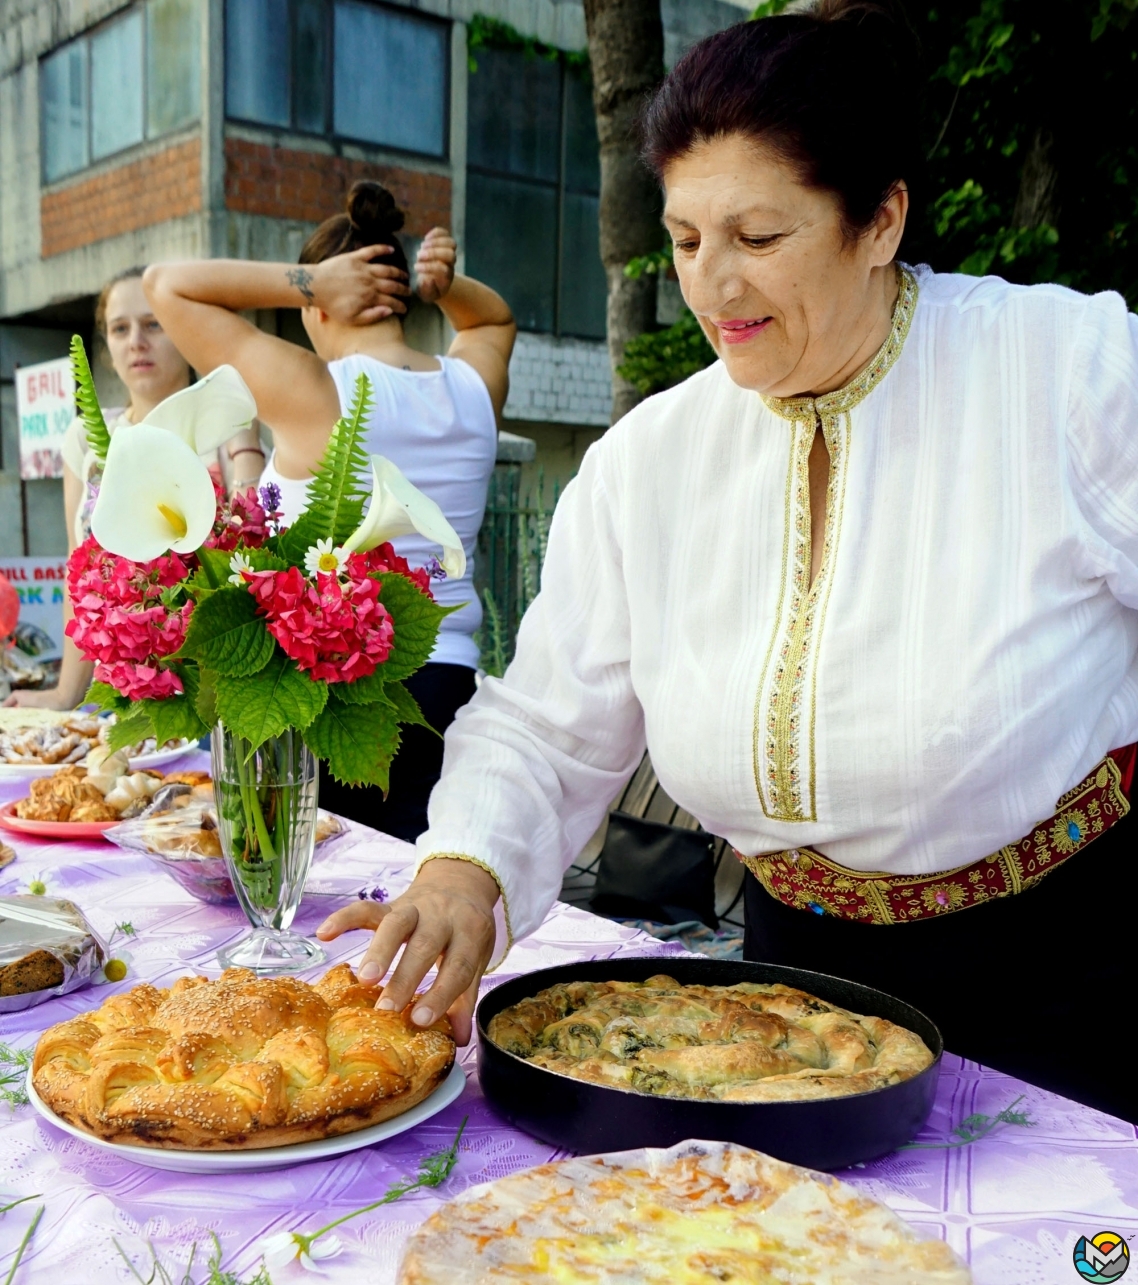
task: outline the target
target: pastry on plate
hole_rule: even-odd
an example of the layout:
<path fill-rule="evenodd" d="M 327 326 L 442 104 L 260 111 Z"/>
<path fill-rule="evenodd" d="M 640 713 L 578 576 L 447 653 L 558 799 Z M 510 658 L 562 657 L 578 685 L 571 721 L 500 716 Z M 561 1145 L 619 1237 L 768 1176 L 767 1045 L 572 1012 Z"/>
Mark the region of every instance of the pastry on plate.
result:
<path fill-rule="evenodd" d="M 882 1018 L 855 1014 L 783 984 L 740 983 L 730 986 L 683 985 L 663 974 L 638 982 L 557 984 L 494 1015 L 487 1032 L 496 1045 L 551 1071 L 600 1084 L 662 1096 L 741 1102 L 791 1101 L 844 1096 L 876 1090 L 913 1077 L 932 1063 L 934 1056 L 918 1035 Z"/>
<path fill-rule="evenodd" d="M 129 1145 L 191 1150 L 231 1150 L 273 1147 L 350 1133 L 403 1113 L 427 1097 L 451 1070 L 456 1046 L 445 1018 L 424 1030 L 410 1025 L 410 1006 L 401 1013 L 376 1011 L 380 988 L 360 984 L 347 964 L 339 964 L 314 985 L 290 978 L 258 978 L 246 969 L 229 969 L 215 982 L 199 976 L 179 979 L 167 990 L 144 984 L 106 999 L 99 1008 L 47 1029 L 36 1045 L 32 1077 L 37 1094 L 57 1116 L 105 1140 Z"/>
<path fill-rule="evenodd" d="M 651 1282 L 692 1285 L 969 1285 L 970 1271 L 942 1240 L 923 1240 L 889 1209 L 831 1176 L 796 1167 L 731 1143 L 686 1142 L 667 1150 L 648 1149 L 552 1162 L 467 1190 L 430 1216 L 410 1237 L 399 1278 L 400 1285 L 489 1285 L 508 1280 L 636 1285 Z"/>

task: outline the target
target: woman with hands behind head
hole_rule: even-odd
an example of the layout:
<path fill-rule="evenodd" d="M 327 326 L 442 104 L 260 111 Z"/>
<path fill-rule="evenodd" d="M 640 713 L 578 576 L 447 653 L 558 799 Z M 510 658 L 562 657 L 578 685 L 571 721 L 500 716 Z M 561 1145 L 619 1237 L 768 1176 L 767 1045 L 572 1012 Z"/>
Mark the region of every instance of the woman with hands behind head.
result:
<path fill-rule="evenodd" d="M 345 212 L 326 220 L 306 242 L 298 265 L 216 261 L 158 265 L 148 270 L 144 283 L 156 313 L 200 370 L 207 371 L 224 362 L 236 367 L 254 394 L 260 418 L 272 428 L 276 450 L 261 480 L 279 487 L 286 525 L 303 510 L 308 482 L 338 417 L 350 406 L 359 374 L 367 375 L 374 397 L 367 421 L 366 451 L 389 458 L 415 486 L 436 501 L 460 537 L 468 560 L 464 577 L 436 581 L 433 591 L 441 605 L 459 608 L 444 620 L 432 659 L 406 683 L 432 727 L 442 732 L 474 691 L 479 652 L 472 637 L 482 617 L 473 582 L 473 554 L 496 454 L 498 416 L 505 401 L 515 328 L 509 306 L 489 287 L 454 272 L 456 243 L 443 228 L 428 231 L 415 262 L 415 288 L 419 299 L 437 304 L 456 333 L 446 357 L 425 356 L 405 343 L 402 320 L 410 290 L 407 259 L 396 235 L 404 220 L 390 193 L 376 182 L 357 182 L 350 191 Z M 373 787 L 347 787 L 322 777 L 321 804 L 411 842 L 426 828 L 427 799 L 442 767 L 442 739 L 426 728 L 408 727 L 392 767 L 389 798 Z M 260 331 L 237 314 L 243 308 L 298 307 L 315 352 Z M 431 565 L 435 546 L 415 535 L 395 540 L 396 550 L 414 566 Z M 496 895 L 494 880 L 475 868 L 474 873 Z M 456 887 L 471 879 L 469 867 L 456 872 Z"/>

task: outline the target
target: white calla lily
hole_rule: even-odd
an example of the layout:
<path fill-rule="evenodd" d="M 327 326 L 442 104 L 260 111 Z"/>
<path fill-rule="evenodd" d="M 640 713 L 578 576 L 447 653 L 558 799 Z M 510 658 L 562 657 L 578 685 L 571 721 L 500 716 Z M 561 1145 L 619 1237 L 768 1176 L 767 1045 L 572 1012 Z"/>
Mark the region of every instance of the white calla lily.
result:
<path fill-rule="evenodd" d="M 187 553 L 199 548 L 211 532 L 217 512 L 212 477 L 192 446 L 163 428 L 144 422 L 137 425 L 123 424 L 112 435 L 97 500 L 92 513 L 91 530 L 99 544 L 111 553 L 142 563 L 168 552 Z"/>
<path fill-rule="evenodd" d="M 343 545 L 344 553 L 365 552 L 400 536 L 417 533 L 441 546 L 443 550 L 441 565 L 449 578 L 461 578 L 465 573 L 466 557 L 459 537 L 436 503 L 412 485 L 392 462 L 381 456 L 372 456 L 373 488 L 369 507 L 362 523 Z"/>
<path fill-rule="evenodd" d="M 168 397 L 151 411 L 142 422 L 176 434 L 197 453 L 203 454 L 216 449 L 240 431 L 249 428 L 257 412 L 255 400 L 241 376 L 232 366 L 222 365 L 190 386 Z"/>

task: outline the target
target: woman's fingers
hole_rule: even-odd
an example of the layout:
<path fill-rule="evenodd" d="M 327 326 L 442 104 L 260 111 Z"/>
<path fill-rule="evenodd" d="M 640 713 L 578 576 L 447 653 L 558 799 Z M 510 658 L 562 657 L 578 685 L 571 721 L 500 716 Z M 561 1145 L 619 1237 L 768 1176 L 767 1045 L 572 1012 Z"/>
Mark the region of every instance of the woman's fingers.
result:
<path fill-rule="evenodd" d="M 332 940 L 344 932 L 356 929 L 375 929 L 388 912 L 388 907 L 371 900 L 359 900 L 335 912 L 316 928 L 316 935 L 323 940 Z"/>
<path fill-rule="evenodd" d="M 412 1021 L 419 1026 L 428 1026 L 442 1014 L 457 1005 L 459 1014 L 465 1011 L 462 1007 L 464 997 L 472 1012 L 472 993 L 476 994 L 477 984 L 489 961 L 493 947 L 494 931 L 492 919 L 485 929 L 471 918 L 454 933 L 442 959 L 434 983 L 419 999 L 412 1013 Z"/>
<path fill-rule="evenodd" d="M 465 991 L 450 1007 L 448 1014 L 456 1041 L 461 1046 L 468 1044 L 472 1034 L 473 1018 L 478 998 L 478 986 L 476 982 Z"/>
<path fill-rule="evenodd" d="M 359 979 L 370 983 L 380 981 L 386 974 L 400 948 L 415 931 L 419 917 L 417 908 L 407 901 L 397 900 L 392 905 L 370 941 L 357 971 Z M 406 998 L 398 1005 L 392 1005 L 381 1001 L 381 1007 L 387 1008 L 396 1007 L 401 1008 L 407 1003 Z"/>

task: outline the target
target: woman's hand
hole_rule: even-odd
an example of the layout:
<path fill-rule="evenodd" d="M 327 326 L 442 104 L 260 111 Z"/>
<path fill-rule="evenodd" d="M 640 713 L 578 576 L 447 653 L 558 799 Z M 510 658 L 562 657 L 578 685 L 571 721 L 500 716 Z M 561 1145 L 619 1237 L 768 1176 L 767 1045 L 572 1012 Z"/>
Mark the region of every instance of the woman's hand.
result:
<path fill-rule="evenodd" d="M 314 265 L 301 265 L 289 271 L 289 280 L 309 305 L 318 307 L 334 320 L 356 325 L 368 325 L 392 315 L 406 313 L 405 299 L 411 292 L 405 272 L 392 265 L 370 262 L 375 257 L 391 253 L 392 246 L 377 245 L 342 254 Z"/>
<path fill-rule="evenodd" d="M 377 1004 L 378 1009 L 402 1011 L 427 971 L 438 962 L 438 973 L 432 986 L 421 996 L 411 1015 L 414 1025 L 427 1027 L 448 1011 L 458 1044 L 469 1043 L 479 982 L 491 958 L 495 937 L 494 906 L 500 893 L 495 879 L 480 867 L 468 861 L 438 858 L 424 864 L 408 891 L 387 905 L 362 900 L 331 915 L 317 930 L 317 937 L 328 941 L 351 929 L 376 929 L 357 972 L 361 981 L 378 982 L 386 973 L 401 945 L 407 943 L 400 961 Z"/>
<path fill-rule="evenodd" d="M 454 279 L 457 254 L 457 243 L 446 229 L 436 226 L 428 232 L 421 245 L 415 262 L 416 290 L 423 302 L 436 303 L 447 294 Z"/>
<path fill-rule="evenodd" d="M 14 690 L 0 707 L 7 708 L 18 707 L 57 710 L 69 710 L 75 708 L 76 702 L 66 700 L 58 687 L 43 690 Z"/>

